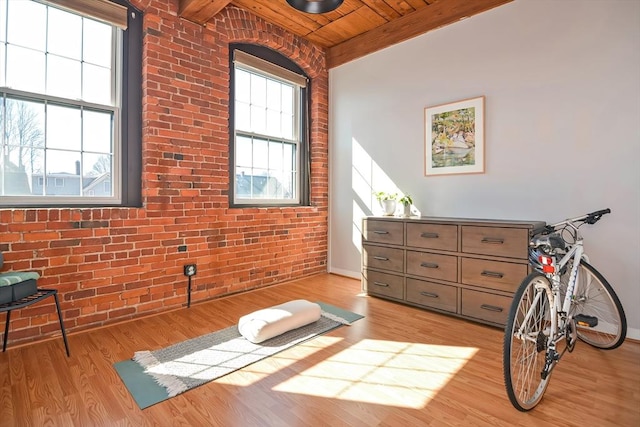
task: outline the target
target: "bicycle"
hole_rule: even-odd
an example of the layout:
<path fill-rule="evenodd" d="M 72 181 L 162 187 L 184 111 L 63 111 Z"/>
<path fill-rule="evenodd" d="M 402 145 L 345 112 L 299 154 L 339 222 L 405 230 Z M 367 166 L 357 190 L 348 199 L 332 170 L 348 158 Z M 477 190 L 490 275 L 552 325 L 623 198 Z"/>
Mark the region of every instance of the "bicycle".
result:
<path fill-rule="evenodd" d="M 594 347 L 602 349 L 613 349 L 619 347 L 625 339 L 627 330 L 626 318 L 620 300 L 607 280 L 588 262 L 579 228 L 585 224 L 594 224 L 611 211 L 606 209 L 546 226 L 542 232 L 532 237 L 529 246 L 529 259 L 532 271 L 522 282 L 515 294 L 506 323 L 503 351 L 503 364 L 505 384 L 508 396 L 514 407 L 521 411 L 530 411 L 540 402 L 547 388 L 552 371 L 566 351 L 572 352 L 578 339 Z"/>

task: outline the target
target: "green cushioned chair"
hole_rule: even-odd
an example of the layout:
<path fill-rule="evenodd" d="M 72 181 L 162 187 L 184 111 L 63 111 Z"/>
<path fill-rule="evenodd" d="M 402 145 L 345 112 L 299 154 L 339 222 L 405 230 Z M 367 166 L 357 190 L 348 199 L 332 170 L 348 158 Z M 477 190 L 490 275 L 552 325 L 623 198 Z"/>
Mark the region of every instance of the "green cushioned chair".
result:
<path fill-rule="evenodd" d="M 37 292 L 37 284 L 36 282 L 39 277 L 39 274 L 35 272 L 22 272 L 10 271 L 8 272 L 0 273 L 0 304 L 6 303 L 19 300 L 27 296 Z M 0 270 L 3 265 L 3 255 L 0 251 Z"/>
<path fill-rule="evenodd" d="M 29 306 L 50 296 L 54 297 L 67 356 L 71 355 L 70 354 L 57 294 L 57 290 L 41 289 L 37 288 L 37 281 L 40 276 L 35 272 L 9 271 L 0 274 L 0 312 L 6 312 L 5 329 L 3 343 L 3 352 L 6 351 L 9 329 L 11 311 Z M 0 270 L 3 265 L 3 255 L 0 251 Z"/>

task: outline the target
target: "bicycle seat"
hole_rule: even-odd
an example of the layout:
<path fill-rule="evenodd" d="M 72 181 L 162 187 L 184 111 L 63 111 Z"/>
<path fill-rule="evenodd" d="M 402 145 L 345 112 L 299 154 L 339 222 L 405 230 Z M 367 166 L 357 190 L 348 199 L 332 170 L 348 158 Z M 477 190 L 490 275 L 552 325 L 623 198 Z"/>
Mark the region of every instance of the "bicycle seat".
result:
<path fill-rule="evenodd" d="M 532 238 L 530 242 L 530 246 L 535 248 L 542 247 L 545 251 L 550 252 L 557 250 L 565 250 L 566 246 L 564 239 L 560 235 L 556 233 L 551 234 L 537 235 Z"/>

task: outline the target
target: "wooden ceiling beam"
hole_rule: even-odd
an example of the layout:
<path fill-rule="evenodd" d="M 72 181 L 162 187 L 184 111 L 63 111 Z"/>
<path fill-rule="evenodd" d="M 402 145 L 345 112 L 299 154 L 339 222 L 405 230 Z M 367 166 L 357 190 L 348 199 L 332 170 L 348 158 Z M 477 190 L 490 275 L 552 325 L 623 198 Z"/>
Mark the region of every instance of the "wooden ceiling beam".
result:
<path fill-rule="evenodd" d="M 178 15 L 183 18 L 196 23 L 203 25 L 217 14 L 229 4 L 232 0 L 180 0 L 179 3 Z"/>
<path fill-rule="evenodd" d="M 513 0 L 441 0 L 413 12 L 327 49 L 327 67 L 332 68 L 422 34 L 458 21 L 465 18 L 513 1 Z"/>

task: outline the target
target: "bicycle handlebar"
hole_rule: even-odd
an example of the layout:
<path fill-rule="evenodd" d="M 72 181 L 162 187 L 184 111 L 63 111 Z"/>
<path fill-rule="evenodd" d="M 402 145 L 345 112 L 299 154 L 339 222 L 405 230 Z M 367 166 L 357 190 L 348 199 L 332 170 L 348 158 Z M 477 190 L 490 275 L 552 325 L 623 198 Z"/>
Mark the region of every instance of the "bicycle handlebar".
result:
<path fill-rule="evenodd" d="M 606 214 L 611 213 L 611 209 L 607 208 L 607 209 L 598 210 L 591 213 L 574 218 L 569 219 L 553 224 L 548 225 L 544 228 L 547 232 L 554 231 L 557 227 L 568 224 L 572 224 L 576 222 L 581 222 L 589 224 L 594 224 L 601 219 L 602 216 Z"/>
<path fill-rule="evenodd" d="M 602 216 L 611 212 L 609 208 L 597 211 L 587 214 L 587 218 L 585 220 L 586 223 L 590 224 L 594 224 L 601 219 Z"/>

